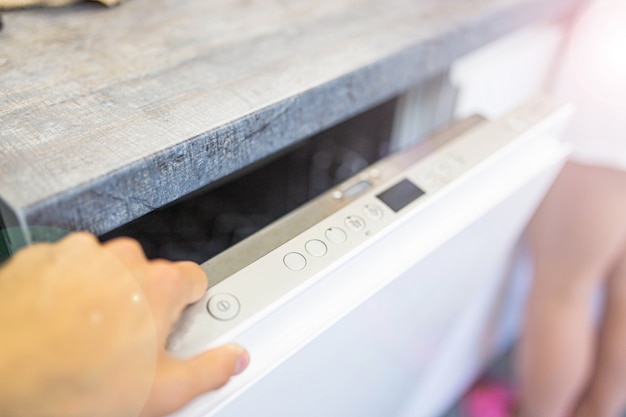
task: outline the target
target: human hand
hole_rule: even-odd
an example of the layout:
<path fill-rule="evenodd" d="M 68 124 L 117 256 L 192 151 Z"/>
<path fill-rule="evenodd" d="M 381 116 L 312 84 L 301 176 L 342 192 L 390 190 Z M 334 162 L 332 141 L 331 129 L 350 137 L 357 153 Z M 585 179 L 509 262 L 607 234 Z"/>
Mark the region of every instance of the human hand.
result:
<path fill-rule="evenodd" d="M 137 417 L 154 417 L 173 412 L 199 394 L 220 387 L 248 365 L 248 353 L 237 345 L 227 345 L 187 360 L 174 359 L 165 349 L 166 338 L 184 307 L 203 296 L 207 285 L 206 275 L 196 264 L 189 262 L 147 261 L 137 241 L 123 238 L 100 244 L 95 237 L 86 233 L 76 233 L 55 244 L 36 244 L 19 252 L 0 269 L 0 415 L 15 417 Z"/>
<path fill-rule="evenodd" d="M 525 417 L 618 417 L 623 413 L 626 402 L 626 173 L 605 168 L 568 163 L 534 216 L 529 227 L 535 274 L 529 298 L 525 325 L 520 343 L 518 363 L 521 386 L 521 415 Z M 604 313 L 599 327 L 595 327 L 593 310 L 599 286 L 605 288 Z"/>

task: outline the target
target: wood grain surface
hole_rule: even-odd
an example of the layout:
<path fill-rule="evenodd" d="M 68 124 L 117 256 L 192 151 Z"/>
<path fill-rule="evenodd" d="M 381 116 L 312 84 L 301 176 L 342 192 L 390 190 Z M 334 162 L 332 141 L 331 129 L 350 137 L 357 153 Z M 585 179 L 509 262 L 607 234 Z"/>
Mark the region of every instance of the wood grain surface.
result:
<path fill-rule="evenodd" d="M 108 8 L 93 2 L 55 9 L 18 10 L 4 13 L 4 27 L 0 34 L 0 198 L 22 215 L 28 224 L 51 225 L 72 230 L 87 229 L 100 234 L 153 210 L 389 98 L 447 68 L 457 57 L 527 24 L 563 17 L 577 7 L 578 0 L 156 0 L 128 0 L 118 7 Z"/>

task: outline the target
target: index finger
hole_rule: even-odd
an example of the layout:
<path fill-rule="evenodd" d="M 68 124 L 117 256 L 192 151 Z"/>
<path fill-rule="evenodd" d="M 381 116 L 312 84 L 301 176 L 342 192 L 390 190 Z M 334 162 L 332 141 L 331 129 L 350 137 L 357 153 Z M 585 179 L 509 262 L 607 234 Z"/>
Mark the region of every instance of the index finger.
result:
<path fill-rule="evenodd" d="M 188 293 L 183 295 L 182 302 L 185 303 L 183 307 L 200 299 L 203 297 L 208 288 L 208 279 L 204 270 L 196 263 L 189 261 L 181 261 L 174 263 L 174 265 L 188 281 L 189 286 L 188 289 Z"/>
<path fill-rule="evenodd" d="M 154 260 L 149 263 L 143 287 L 149 302 L 159 320 L 165 319 L 165 324 L 169 325 L 175 322 L 184 308 L 188 305 L 202 298 L 208 286 L 208 281 L 205 273 L 200 266 L 192 262 L 171 262 L 163 260 Z"/>

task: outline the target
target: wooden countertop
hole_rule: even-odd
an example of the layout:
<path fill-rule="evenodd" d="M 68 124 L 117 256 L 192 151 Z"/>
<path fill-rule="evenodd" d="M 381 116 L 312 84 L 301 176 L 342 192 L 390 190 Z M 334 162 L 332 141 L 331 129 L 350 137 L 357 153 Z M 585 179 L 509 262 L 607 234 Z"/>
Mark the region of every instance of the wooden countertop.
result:
<path fill-rule="evenodd" d="M 391 97 L 448 67 L 456 58 L 528 23 L 556 19 L 572 11 L 580 0 L 293 0 L 271 1 L 237 0 L 128 0 L 120 6 L 109 9 L 91 3 L 57 9 L 33 9 L 5 13 L 0 42 L 0 197 L 28 223 L 103 233 L 174 200 Z"/>

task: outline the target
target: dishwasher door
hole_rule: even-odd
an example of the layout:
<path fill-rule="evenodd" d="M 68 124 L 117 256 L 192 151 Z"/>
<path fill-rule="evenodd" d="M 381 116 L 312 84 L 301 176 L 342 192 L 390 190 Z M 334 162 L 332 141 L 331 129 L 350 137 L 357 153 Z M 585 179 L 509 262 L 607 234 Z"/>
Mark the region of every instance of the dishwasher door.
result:
<path fill-rule="evenodd" d="M 252 359 L 248 369 L 221 389 L 200 397 L 177 413 L 177 417 L 226 416 L 390 416 L 437 417 L 461 394 L 487 360 L 515 337 L 523 290 L 510 291 L 512 262 L 524 226 L 565 160 L 568 150 L 557 138 L 572 109 L 541 96 L 500 120 L 474 123 L 440 142 L 427 143 L 384 160 L 273 225 L 246 249 L 245 240 L 205 266 L 210 275 L 221 269 L 224 276 L 212 283 L 205 298 L 188 309 L 170 339 L 169 349 L 177 356 L 188 357 L 223 342 L 234 341 L 248 348 Z M 269 247 L 260 253 L 254 249 L 259 246 Z M 343 240 L 332 233 L 342 230 Z"/>

